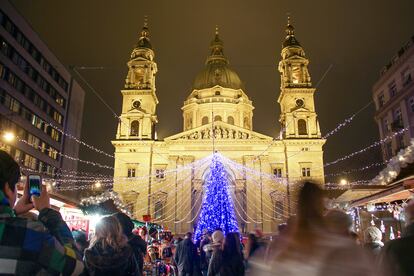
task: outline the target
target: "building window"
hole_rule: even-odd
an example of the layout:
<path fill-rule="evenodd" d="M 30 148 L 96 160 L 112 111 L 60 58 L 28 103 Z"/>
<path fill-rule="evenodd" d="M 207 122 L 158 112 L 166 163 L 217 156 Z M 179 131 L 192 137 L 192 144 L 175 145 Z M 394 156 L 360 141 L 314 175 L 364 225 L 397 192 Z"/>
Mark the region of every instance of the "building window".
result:
<path fill-rule="evenodd" d="M 384 94 L 382 92 L 378 97 L 378 104 L 379 108 L 383 106 L 385 102 Z"/>
<path fill-rule="evenodd" d="M 32 169 L 36 169 L 36 160 L 37 162 L 36 158 L 32 157 L 31 155 L 25 154 L 24 162 L 24 166 L 25 166 Z"/>
<path fill-rule="evenodd" d="M 298 134 L 301 135 L 307 135 L 307 130 L 306 121 L 303 119 L 299 119 L 298 122 Z"/>
<path fill-rule="evenodd" d="M 275 201 L 274 202 L 274 218 L 278 219 L 282 219 L 284 211 L 284 209 L 283 202 L 279 200 Z"/>
<path fill-rule="evenodd" d="M 157 201 L 156 203 L 155 201 L 154 212 L 154 217 L 155 219 L 159 219 L 163 217 L 163 215 L 164 205 L 162 201 Z"/>
<path fill-rule="evenodd" d="M 273 175 L 278 178 L 281 178 L 282 176 L 282 168 L 274 168 L 273 171 Z"/>
<path fill-rule="evenodd" d="M 222 121 L 222 117 L 220 115 L 216 115 L 214 118 L 214 121 Z"/>
<path fill-rule="evenodd" d="M 227 124 L 228 123 L 232 125 L 234 125 L 234 117 L 230 116 L 229 116 L 227 120 Z"/>
<path fill-rule="evenodd" d="M 165 169 L 156 169 L 155 174 L 156 179 L 160 179 L 159 180 L 165 179 Z"/>
<path fill-rule="evenodd" d="M 409 100 L 409 104 L 411 112 L 414 112 L 414 97 L 411 97 Z"/>
<path fill-rule="evenodd" d="M 205 125 L 209 123 L 209 120 L 207 116 L 204 116 L 202 119 L 202 125 Z"/>
<path fill-rule="evenodd" d="M 405 69 L 402 73 L 402 82 L 403 86 L 405 86 L 411 83 L 412 80 L 411 75 L 409 68 Z"/>
<path fill-rule="evenodd" d="M 308 167 L 303 167 L 302 170 L 302 177 L 310 177 L 311 175 L 311 169 Z"/>
<path fill-rule="evenodd" d="M 62 124 L 62 115 L 56 111 L 53 111 L 53 119 L 60 124 Z"/>
<path fill-rule="evenodd" d="M 216 91 L 215 94 L 216 96 L 220 96 L 220 91 Z"/>
<path fill-rule="evenodd" d="M 390 130 L 390 126 L 387 118 L 384 118 L 383 121 L 384 134 L 389 132 Z"/>
<path fill-rule="evenodd" d="M 404 127 L 402 115 L 400 107 L 394 111 L 394 119 L 393 123 L 392 128 L 394 131 L 401 129 Z"/>
<path fill-rule="evenodd" d="M 248 117 L 244 117 L 244 128 L 250 129 L 250 122 Z"/>
<path fill-rule="evenodd" d="M 128 168 L 127 175 L 128 178 L 132 178 L 136 176 L 136 169 L 134 168 Z"/>
<path fill-rule="evenodd" d="M 139 121 L 135 120 L 131 122 L 130 133 L 131 136 L 138 136 L 139 134 Z"/>
<path fill-rule="evenodd" d="M 396 83 L 397 82 L 393 81 L 388 85 L 389 89 L 390 98 L 395 96 L 396 92 L 397 94 L 397 88 Z"/>
<path fill-rule="evenodd" d="M 51 135 L 50 135 L 52 139 L 54 139 L 56 141 L 60 141 L 60 135 L 58 131 L 52 128 L 51 131 Z"/>

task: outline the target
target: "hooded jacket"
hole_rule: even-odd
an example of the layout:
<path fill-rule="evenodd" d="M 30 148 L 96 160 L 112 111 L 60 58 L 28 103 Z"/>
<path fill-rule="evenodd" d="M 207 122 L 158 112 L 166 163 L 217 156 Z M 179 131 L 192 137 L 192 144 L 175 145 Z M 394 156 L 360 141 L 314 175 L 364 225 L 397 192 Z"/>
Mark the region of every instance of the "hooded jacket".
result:
<path fill-rule="evenodd" d="M 110 276 L 121 275 L 140 275 L 136 261 L 133 252 L 132 248 L 128 245 L 118 251 L 109 246 L 104 248 L 102 247 L 101 243 L 97 242 L 91 247 L 85 250 L 84 260 L 87 272 L 90 276 L 99 275 L 106 275 Z"/>

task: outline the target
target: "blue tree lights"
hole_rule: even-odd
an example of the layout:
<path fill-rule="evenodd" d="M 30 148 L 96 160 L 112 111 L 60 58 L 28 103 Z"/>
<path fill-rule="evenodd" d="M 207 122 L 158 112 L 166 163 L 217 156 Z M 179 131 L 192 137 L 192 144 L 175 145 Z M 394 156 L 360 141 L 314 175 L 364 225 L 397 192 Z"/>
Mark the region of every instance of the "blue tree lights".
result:
<path fill-rule="evenodd" d="M 218 229 L 222 230 L 224 234 L 231 232 L 239 232 L 238 224 L 235 213 L 233 201 L 230 194 L 228 179 L 228 176 L 224 166 L 220 159 L 220 155 L 216 153 L 212 157 L 212 162 L 210 166 L 210 173 L 204 186 L 204 195 L 200 214 L 195 234 L 195 240 L 199 240 L 204 229 L 207 229 L 210 233 Z"/>

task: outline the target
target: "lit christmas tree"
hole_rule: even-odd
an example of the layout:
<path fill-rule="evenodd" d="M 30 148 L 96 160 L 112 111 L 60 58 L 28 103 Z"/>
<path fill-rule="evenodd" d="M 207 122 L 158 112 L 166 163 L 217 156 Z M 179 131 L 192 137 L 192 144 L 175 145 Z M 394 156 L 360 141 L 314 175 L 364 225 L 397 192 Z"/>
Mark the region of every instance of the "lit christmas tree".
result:
<path fill-rule="evenodd" d="M 206 229 L 211 233 L 218 229 L 222 230 L 224 234 L 231 232 L 239 232 L 237 219 L 236 218 L 233 202 L 230 193 L 227 173 L 222 162 L 221 162 L 219 154 L 214 154 L 210 168 L 210 173 L 204 186 L 205 192 L 203 199 L 201 211 L 197 227 L 195 233 L 195 240 L 199 240 L 204 229 Z"/>

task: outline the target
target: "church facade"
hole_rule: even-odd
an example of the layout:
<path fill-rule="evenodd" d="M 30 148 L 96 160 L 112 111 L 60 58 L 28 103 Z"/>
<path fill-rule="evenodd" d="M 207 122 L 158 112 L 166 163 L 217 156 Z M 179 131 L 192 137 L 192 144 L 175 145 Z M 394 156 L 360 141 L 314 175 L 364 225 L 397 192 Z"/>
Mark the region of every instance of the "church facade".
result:
<path fill-rule="evenodd" d="M 315 89 L 312 85 L 308 67 L 309 62 L 302 47 L 295 36 L 293 26 L 288 22 L 278 67 L 281 79 L 280 93 L 275 92 L 274 102 L 281 105 L 280 123 L 282 131 L 280 137 L 275 138 L 253 131 L 253 103 L 249 98 L 237 73 L 230 68 L 228 59 L 224 55 L 223 44 L 217 29 L 210 46 L 210 53 L 202 70 L 196 77 L 192 88 L 182 107 L 183 117 L 183 131 L 160 140 L 156 137 L 157 113 L 156 75 L 158 69 L 150 39 L 148 26 L 145 22 L 138 42 L 127 64 L 129 69 L 122 94 L 123 100 L 122 112 L 115 139 L 112 143 L 115 149 L 114 189 L 131 208 L 136 219 L 142 219 L 143 215 L 150 215 L 153 221 L 162 224 L 175 233 L 184 233 L 193 229 L 197 222 L 197 217 L 203 194 L 203 186 L 209 167 L 203 160 L 215 151 L 233 163 L 226 165 L 236 212 L 241 231 L 246 232 L 258 228 L 271 233 L 295 208 L 294 195 L 299 182 L 309 180 L 324 184 L 323 153 L 324 138 L 322 139 L 314 103 Z"/>

